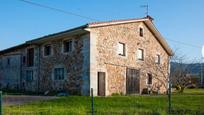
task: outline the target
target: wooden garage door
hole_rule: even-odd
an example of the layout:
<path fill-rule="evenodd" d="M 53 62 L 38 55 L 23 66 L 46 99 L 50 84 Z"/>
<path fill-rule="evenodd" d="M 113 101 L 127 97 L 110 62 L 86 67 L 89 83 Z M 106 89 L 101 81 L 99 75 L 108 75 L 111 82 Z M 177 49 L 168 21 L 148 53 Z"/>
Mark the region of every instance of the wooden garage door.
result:
<path fill-rule="evenodd" d="M 134 94 L 139 93 L 140 80 L 139 77 L 139 70 L 127 68 L 126 73 L 126 93 L 129 94 Z"/>
<path fill-rule="evenodd" d="M 105 72 L 98 72 L 98 96 L 105 96 Z"/>

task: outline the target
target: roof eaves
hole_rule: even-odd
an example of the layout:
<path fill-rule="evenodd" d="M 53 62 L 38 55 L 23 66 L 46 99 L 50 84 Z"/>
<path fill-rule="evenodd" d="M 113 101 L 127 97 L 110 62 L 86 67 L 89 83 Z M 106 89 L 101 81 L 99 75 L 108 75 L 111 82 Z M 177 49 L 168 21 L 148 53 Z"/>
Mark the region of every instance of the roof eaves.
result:
<path fill-rule="evenodd" d="M 2 55 L 6 53 L 14 50 L 14 51 L 20 48 L 27 46 L 29 44 L 24 43 L 19 45 L 18 45 L 5 49 L 0 51 L 0 55 Z"/>
<path fill-rule="evenodd" d="M 42 40 L 45 39 L 56 36 L 62 34 L 66 33 L 80 29 L 82 29 L 86 28 L 88 24 L 86 24 L 75 28 L 60 32 L 56 33 L 41 37 L 31 40 L 25 42 L 25 43 L 11 47 L 0 51 L 0 55 L 4 54 L 13 50 L 21 48 L 32 44 Z"/>
<path fill-rule="evenodd" d="M 161 44 L 167 52 L 169 56 L 173 56 L 174 54 L 172 50 L 165 39 L 160 33 L 154 24 L 154 23 L 151 22 L 153 21 L 146 21 L 147 24 L 151 24 L 152 26 L 149 27 L 153 27 L 151 29 L 156 32 L 153 32 Z"/>
<path fill-rule="evenodd" d="M 31 40 L 25 42 L 29 44 L 32 43 L 37 42 L 42 40 L 45 39 L 59 35 L 70 32 L 80 29 L 83 29 L 87 27 L 89 25 L 87 24 L 74 28 L 60 32 L 48 35 L 38 38 Z"/>

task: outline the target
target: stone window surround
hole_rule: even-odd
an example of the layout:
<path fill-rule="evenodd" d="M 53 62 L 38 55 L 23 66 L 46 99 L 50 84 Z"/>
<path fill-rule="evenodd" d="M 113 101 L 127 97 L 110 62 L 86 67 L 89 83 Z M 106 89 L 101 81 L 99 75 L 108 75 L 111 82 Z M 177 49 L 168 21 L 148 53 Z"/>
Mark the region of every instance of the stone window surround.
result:
<path fill-rule="evenodd" d="M 74 48 L 74 39 L 73 38 L 69 38 L 67 39 L 63 39 L 61 43 L 61 53 L 65 54 L 69 54 L 69 53 L 73 52 Z M 67 52 L 64 52 L 64 42 L 67 41 L 72 41 L 72 47 L 71 51 Z"/>
<path fill-rule="evenodd" d="M 36 62 L 35 57 L 36 49 L 34 48 L 37 48 L 33 45 L 31 46 L 30 46 L 25 49 L 26 61 L 26 66 L 29 67 L 34 67 L 35 65 L 35 60 Z M 27 56 L 28 52 L 28 49 L 30 49 L 33 48 L 34 50 L 34 56 L 33 65 L 32 66 L 28 66 L 28 56 L 27 58 L 28 54 Z"/>
<path fill-rule="evenodd" d="M 7 57 L 7 64 L 9 67 L 11 60 L 11 58 L 9 57 Z"/>
<path fill-rule="evenodd" d="M 146 85 L 151 86 L 153 83 L 153 77 L 151 73 L 147 73 L 146 76 L 147 76 L 146 79 Z M 151 76 L 151 83 L 149 83 L 149 76 Z"/>
<path fill-rule="evenodd" d="M 144 38 L 144 27 L 141 25 L 139 25 L 138 28 L 139 37 Z M 140 35 L 140 30 L 141 28 L 143 33 L 142 34 L 143 36 Z"/>
<path fill-rule="evenodd" d="M 67 80 L 67 74 L 68 76 L 67 70 L 63 64 L 59 64 L 61 65 L 57 65 L 53 67 L 52 72 L 51 78 L 53 81 L 57 81 L 62 82 L 66 80 Z M 64 79 L 60 80 L 55 80 L 55 73 L 54 72 L 56 68 L 63 68 L 64 70 Z"/>
<path fill-rule="evenodd" d="M 22 57 L 22 62 L 25 66 L 26 62 L 26 56 L 24 54 Z"/>
<path fill-rule="evenodd" d="M 28 71 L 27 69 L 25 75 L 26 73 L 26 81 L 28 82 L 32 82 L 34 79 L 34 71 L 32 69 L 28 69 Z M 28 80 L 28 73 L 31 72 L 32 74 L 33 75 L 29 76 L 30 78 Z"/>
<path fill-rule="evenodd" d="M 145 52 L 144 48 L 137 48 L 136 55 L 136 60 L 139 61 L 144 61 L 145 59 Z M 141 50 L 142 50 L 142 55 L 143 53 L 142 59 L 138 59 L 138 51 Z"/>
<path fill-rule="evenodd" d="M 64 76 L 65 78 L 64 73 L 64 68 L 54 68 L 54 80 L 64 80 Z"/>
<path fill-rule="evenodd" d="M 125 57 L 127 56 L 127 44 L 123 42 L 118 42 L 117 45 L 117 55 Z M 119 46 L 120 44 L 123 45 L 123 54 L 120 54 L 119 50 Z"/>
<path fill-rule="evenodd" d="M 51 43 L 48 43 L 44 44 L 42 49 L 43 57 L 49 57 L 53 55 L 53 45 Z M 45 55 L 45 46 L 46 46 L 49 45 L 51 46 L 51 50 L 50 55 Z"/>
<path fill-rule="evenodd" d="M 160 65 L 162 61 L 161 60 L 161 54 L 160 53 L 156 53 L 155 59 L 155 63 L 159 65 Z"/>

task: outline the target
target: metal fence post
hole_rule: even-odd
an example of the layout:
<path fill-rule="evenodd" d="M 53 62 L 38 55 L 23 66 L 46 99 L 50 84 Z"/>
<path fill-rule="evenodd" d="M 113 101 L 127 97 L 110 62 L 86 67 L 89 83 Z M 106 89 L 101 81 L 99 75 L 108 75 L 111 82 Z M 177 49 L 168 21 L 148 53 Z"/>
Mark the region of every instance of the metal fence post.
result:
<path fill-rule="evenodd" d="M 171 82 L 169 82 L 169 86 L 168 97 L 168 103 L 169 101 L 168 109 L 169 115 L 171 114 Z"/>
<path fill-rule="evenodd" d="M 168 70 L 168 114 L 170 115 L 172 110 L 171 109 L 171 84 L 172 86 L 171 81 L 171 62 L 170 64 L 171 57 L 169 58 L 168 67 L 169 65 Z"/>
<path fill-rule="evenodd" d="M 2 91 L 0 91 L 0 115 L 2 115 L 2 106 L 3 108 L 2 101 Z"/>
<path fill-rule="evenodd" d="M 94 101 L 93 92 L 93 88 L 91 88 L 91 114 L 94 115 Z"/>

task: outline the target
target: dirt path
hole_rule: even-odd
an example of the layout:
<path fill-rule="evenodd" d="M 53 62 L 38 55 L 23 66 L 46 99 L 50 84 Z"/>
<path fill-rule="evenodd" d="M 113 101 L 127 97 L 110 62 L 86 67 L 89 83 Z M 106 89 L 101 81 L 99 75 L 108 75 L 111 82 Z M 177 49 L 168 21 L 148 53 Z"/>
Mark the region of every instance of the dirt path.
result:
<path fill-rule="evenodd" d="M 23 96 L 25 95 L 17 96 L 11 96 L 7 95 L 9 96 L 4 96 L 3 99 L 3 104 L 4 106 L 13 105 L 23 104 L 33 102 L 46 100 L 50 100 L 58 98 L 59 97 L 51 96 Z"/>

